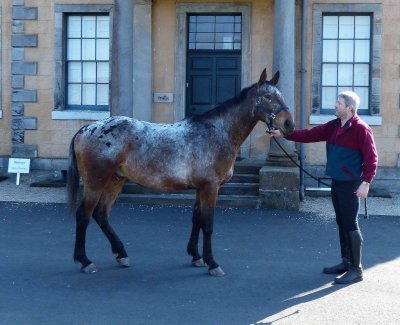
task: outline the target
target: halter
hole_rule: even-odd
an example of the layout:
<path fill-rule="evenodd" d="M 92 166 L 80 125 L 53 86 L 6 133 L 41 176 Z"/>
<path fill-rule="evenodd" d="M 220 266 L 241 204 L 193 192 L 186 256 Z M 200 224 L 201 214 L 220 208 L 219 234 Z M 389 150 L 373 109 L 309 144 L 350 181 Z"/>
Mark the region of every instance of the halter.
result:
<path fill-rule="evenodd" d="M 286 109 L 289 110 L 289 108 L 285 105 L 280 106 L 279 108 L 271 112 L 265 109 L 266 108 L 262 105 L 261 104 L 261 97 L 259 93 L 259 87 L 257 84 L 256 101 L 256 105 L 255 107 L 260 109 L 265 113 L 266 113 L 269 120 L 268 124 L 266 121 L 267 128 L 266 132 L 270 133 L 271 131 L 275 129 L 273 126 L 273 121 L 277 116 L 282 111 Z"/>

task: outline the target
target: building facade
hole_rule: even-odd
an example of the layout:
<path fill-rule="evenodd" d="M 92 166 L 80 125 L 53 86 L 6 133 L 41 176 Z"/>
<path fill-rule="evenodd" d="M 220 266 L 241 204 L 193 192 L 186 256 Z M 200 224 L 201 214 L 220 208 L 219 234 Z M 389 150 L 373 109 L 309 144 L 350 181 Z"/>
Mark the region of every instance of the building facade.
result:
<path fill-rule="evenodd" d="M 373 128 L 380 158 L 378 180 L 384 186 L 395 180 L 398 185 L 400 176 L 400 22 L 400 2 L 396 0 L 331 1 L 323 0 L 249 0 L 245 1 L 173 0 L 88 0 L 84 2 L 76 0 L 49 1 L 33 0 L 0 0 L 0 71 L 0 167 L 7 167 L 9 156 L 31 158 L 31 168 L 62 170 L 66 168 L 69 141 L 80 127 L 93 121 L 113 115 L 123 115 L 159 123 L 173 123 L 190 114 L 200 114 L 236 94 L 243 88 L 257 81 L 261 71 L 266 66 L 270 78 L 277 69 L 282 73 L 279 85 L 299 127 L 310 127 L 332 120 L 337 93 L 346 89 L 354 89 L 361 97 L 360 117 Z M 265 126 L 260 122 L 241 148 L 240 155 L 245 158 L 265 159 L 276 150 L 265 136 Z M 321 175 L 325 161 L 325 144 L 304 145 L 305 165 Z M 294 144 L 283 141 L 289 152 L 297 149 Z"/>

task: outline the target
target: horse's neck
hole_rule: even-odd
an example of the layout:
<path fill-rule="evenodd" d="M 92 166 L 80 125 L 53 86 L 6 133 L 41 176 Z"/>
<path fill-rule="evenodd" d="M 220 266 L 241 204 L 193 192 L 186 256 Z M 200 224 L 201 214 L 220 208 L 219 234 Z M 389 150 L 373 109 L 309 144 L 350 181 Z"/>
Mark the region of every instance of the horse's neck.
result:
<path fill-rule="evenodd" d="M 254 128 L 258 121 L 254 115 L 255 95 L 255 89 L 250 89 L 245 99 L 234 107 L 229 108 L 224 121 L 225 129 L 228 134 L 231 141 L 238 150 L 239 148 L 249 135 Z"/>

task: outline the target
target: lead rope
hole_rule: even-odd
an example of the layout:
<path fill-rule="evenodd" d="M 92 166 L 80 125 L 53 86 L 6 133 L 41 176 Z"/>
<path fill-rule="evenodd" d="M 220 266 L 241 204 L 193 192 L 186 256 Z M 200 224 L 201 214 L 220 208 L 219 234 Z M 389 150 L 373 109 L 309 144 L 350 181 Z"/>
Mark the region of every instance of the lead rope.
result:
<path fill-rule="evenodd" d="M 320 180 L 308 172 L 297 163 L 288 153 L 276 139 L 275 137 L 271 137 L 273 138 L 275 142 L 279 147 L 294 164 L 307 175 L 320 183 L 330 188 L 332 186 Z M 368 219 L 369 218 L 368 211 L 367 202 L 367 198 L 365 198 L 364 201 L 364 219 Z M 272 134 L 271 133 L 272 128 L 268 125 L 268 129 L 266 131 L 266 133 Z"/>

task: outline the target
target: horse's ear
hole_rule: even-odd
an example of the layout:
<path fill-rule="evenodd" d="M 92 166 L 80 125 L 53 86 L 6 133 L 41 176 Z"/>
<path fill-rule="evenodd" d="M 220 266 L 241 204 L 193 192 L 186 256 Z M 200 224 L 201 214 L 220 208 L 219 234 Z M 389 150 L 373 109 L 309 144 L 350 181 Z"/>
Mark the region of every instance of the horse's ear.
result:
<path fill-rule="evenodd" d="M 267 76 L 266 69 L 265 67 L 260 76 L 259 82 L 258 80 L 258 85 L 260 86 L 265 83 Z"/>
<path fill-rule="evenodd" d="M 279 70 L 278 70 L 270 81 L 273 85 L 277 85 L 279 80 L 280 74 Z"/>

